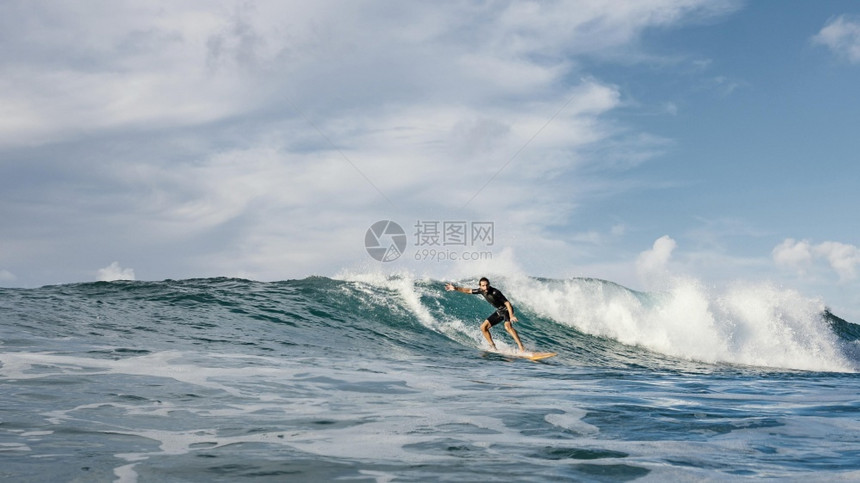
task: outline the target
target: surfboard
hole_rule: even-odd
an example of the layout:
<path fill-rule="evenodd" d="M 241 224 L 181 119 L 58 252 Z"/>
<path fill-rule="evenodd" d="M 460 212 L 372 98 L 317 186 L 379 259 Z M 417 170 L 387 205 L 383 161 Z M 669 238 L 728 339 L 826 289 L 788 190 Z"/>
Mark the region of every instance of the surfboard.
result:
<path fill-rule="evenodd" d="M 524 357 L 530 360 L 535 361 L 545 359 L 556 356 L 558 354 L 554 352 L 533 352 L 530 356 L 524 355 Z"/>
<path fill-rule="evenodd" d="M 526 359 L 533 361 L 537 361 L 545 359 L 556 356 L 558 354 L 554 352 L 525 352 L 521 353 L 494 351 L 490 351 L 490 353 L 496 354 L 507 357 Z"/>

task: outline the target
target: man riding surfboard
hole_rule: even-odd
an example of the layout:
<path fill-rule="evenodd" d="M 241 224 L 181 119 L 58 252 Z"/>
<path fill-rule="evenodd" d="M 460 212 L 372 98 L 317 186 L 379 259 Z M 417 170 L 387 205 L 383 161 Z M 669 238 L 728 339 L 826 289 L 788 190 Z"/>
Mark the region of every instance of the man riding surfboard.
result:
<path fill-rule="evenodd" d="M 517 332 L 513 327 L 513 323 L 518 321 L 511 304 L 503 294 L 497 289 L 491 286 L 489 281 L 486 277 L 482 277 L 479 282 L 480 289 L 471 289 L 463 287 L 457 287 L 450 283 L 446 284 L 446 291 L 456 291 L 468 294 L 480 294 L 484 296 L 485 300 L 495 307 L 496 311 L 484 320 L 480 328 L 484 336 L 493 350 L 497 350 L 490 332 L 490 328 L 503 321 L 505 329 L 512 337 L 518 345 L 520 352 L 525 352 L 524 346 L 521 342 Z"/>

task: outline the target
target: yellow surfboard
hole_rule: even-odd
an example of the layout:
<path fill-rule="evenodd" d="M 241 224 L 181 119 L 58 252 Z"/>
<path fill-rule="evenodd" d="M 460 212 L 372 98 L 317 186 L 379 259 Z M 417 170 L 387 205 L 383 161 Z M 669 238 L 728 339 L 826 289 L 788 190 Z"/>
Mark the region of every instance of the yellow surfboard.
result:
<path fill-rule="evenodd" d="M 535 361 L 544 359 L 556 356 L 558 354 L 554 352 L 535 352 L 530 355 L 525 354 L 522 356 L 530 360 Z"/>
<path fill-rule="evenodd" d="M 526 359 L 533 361 L 537 361 L 548 358 L 553 357 L 558 354 L 554 352 L 526 352 L 520 353 L 516 352 L 512 352 L 490 351 L 491 353 L 496 354 L 507 357 L 519 358 Z"/>

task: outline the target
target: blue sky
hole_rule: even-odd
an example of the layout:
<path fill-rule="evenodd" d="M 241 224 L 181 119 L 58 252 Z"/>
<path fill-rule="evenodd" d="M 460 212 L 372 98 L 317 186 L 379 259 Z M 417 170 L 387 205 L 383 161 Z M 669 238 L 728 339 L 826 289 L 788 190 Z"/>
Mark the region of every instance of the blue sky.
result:
<path fill-rule="evenodd" d="M 435 4 L 396 2 L 150 2 L 140 5 L 104 1 L 72 6 L 55 2 L 5 1 L 0 12 L 0 285 L 24 287 L 115 278 L 158 279 L 218 276 L 273 280 L 356 271 L 402 271 L 441 278 L 516 270 L 536 276 L 605 278 L 638 289 L 657 288 L 667 276 L 692 277 L 706 285 L 762 280 L 821 299 L 837 313 L 860 320 L 860 238 L 856 221 L 860 110 L 860 7 L 856 2 L 651 0 L 624 2 L 446 2 Z M 414 224 L 419 221 L 494 222 L 495 244 L 465 247 L 492 253 L 491 260 L 450 262 L 416 260 L 426 247 L 445 253 L 462 248 L 417 246 Z M 410 237 L 402 258 L 385 264 L 370 258 L 364 247 L 366 229 L 383 218 L 399 222 Z"/>

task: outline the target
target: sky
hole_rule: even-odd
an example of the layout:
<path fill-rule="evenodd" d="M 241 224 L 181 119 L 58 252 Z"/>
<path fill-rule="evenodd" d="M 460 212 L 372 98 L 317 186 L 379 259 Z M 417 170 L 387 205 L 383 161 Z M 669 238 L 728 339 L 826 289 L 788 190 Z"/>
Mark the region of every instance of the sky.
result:
<path fill-rule="evenodd" d="M 122 279 L 153 280 L 224 276 L 268 281 L 375 271 L 447 278 L 516 271 L 545 278 L 595 277 L 648 291 L 668 277 L 691 277 L 708 286 L 758 280 L 822 299 L 837 315 L 860 321 L 860 224 L 856 223 L 860 173 L 860 4 L 853 1 L 671 0 L 535 2 L 253 1 L 52 2 L 6 0 L 0 4 L 0 286 L 15 287 Z M 395 246 L 401 244 L 386 262 L 375 259 L 366 245 Z M 375 222 L 389 220 L 403 232 L 371 232 Z"/>

